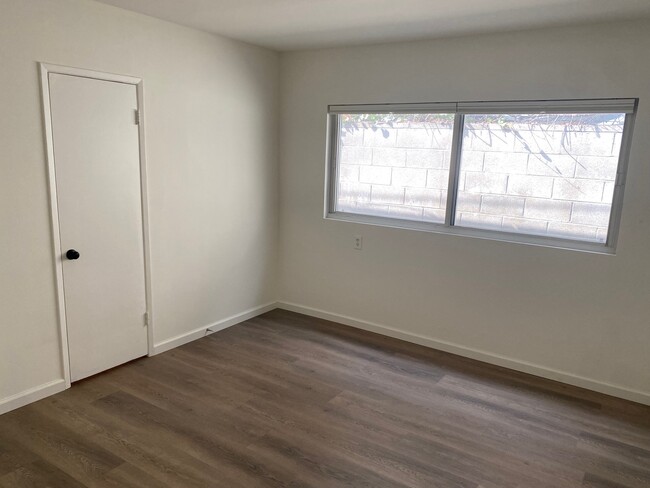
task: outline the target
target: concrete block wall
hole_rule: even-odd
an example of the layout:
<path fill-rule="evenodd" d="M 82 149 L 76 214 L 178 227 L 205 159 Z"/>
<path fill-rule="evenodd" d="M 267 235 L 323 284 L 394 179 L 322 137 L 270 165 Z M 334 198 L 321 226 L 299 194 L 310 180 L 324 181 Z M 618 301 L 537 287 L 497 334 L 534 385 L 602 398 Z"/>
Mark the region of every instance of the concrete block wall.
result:
<path fill-rule="evenodd" d="M 412 220 L 423 220 L 437 222 L 444 222 L 452 136 L 452 126 L 431 127 L 378 127 L 345 131 L 341 143 L 339 174 L 338 210 L 395 217 Z"/>
<path fill-rule="evenodd" d="M 456 220 L 457 225 L 556 236 L 605 242 L 620 148 L 622 127 L 572 127 L 566 132 L 564 126 L 539 127 L 524 124 L 505 129 L 496 124 L 473 124 L 464 136 Z M 379 127 L 344 130 L 341 140 L 338 210 L 444 223 L 452 137 L 452 126 L 412 124 L 395 127 Z"/>
<path fill-rule="evenodd" d="M 465 133 L 459 187 L 457 222 L 462 225 L 597 241 L 605 243 L 620 151 L 622 127 L 617 125 L 576 127 L 550 126 L 542 130 L 539 126 L 519 125 L 506 130 L 495 124 L 480 124 Z"/>

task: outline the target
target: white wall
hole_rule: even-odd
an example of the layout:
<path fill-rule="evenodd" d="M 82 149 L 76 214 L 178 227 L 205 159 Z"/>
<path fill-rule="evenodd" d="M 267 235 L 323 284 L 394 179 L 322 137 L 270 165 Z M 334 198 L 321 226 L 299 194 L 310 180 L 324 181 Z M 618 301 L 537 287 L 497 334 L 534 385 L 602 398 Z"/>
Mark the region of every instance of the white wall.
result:
<path fill-rule="evenodd" d="M 278 54 L 86 0 L 0 0 L 0 276 L 0 408 L 15 396 L 46 385 L 60 386 L 61 371 L 44 141 L 37 61 L 137 76 L 145 79 L 146 139 L 149 170 L 150 222 L 152 249 L 153 298 L 156 344 L 273 300 L 277 241 L 277 112 L 279 64 Z"/>
<path fill-rule="evenodd" d="M 344 321 L 370 327 L 376 324 L 396 329 L 389 333 L 501 363 L 650 403 L 650 221 L 648 217 L 650 170 L 650 22 L 631 22 L 430 41 L 282 54 L 281 80 L 281 222 L 280 300 L 353 318 Z M 477 100 L 587 98 L 591 97 L 637 97 L 641 99 L 632 151 L 617 256 L 609 256 L 341 222 L 322 219 L 327 104 Z M 364 235 L 364 251 L 353 251 L 352 236 Z"/>

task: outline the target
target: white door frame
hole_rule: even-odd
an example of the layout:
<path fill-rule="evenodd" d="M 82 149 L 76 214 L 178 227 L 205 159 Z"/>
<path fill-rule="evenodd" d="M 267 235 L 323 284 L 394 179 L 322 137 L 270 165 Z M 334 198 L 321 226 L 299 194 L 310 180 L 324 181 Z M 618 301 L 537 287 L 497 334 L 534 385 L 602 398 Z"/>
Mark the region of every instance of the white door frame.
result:
<path fill-rule="evenodd" d="M 141 78 L 57 65 L 40 62 L 40 69 L 46 149 L 48 172 L 52 238 L 55 265 L 56 289 L 61 347 L 61 358 L 66 388 L 71 386 L 69 351 L 67 331 L 67 323 L 63 282 L 63 263 L 60 236 L 53 138 L 50 96 L 49 74 L 53 73 L 133 85 L 136 87 L 139 122 L 138 126 L 142 219 L 143 229 L 145 286 L 147 322 L 148 355 L 153 355 L 153 327 L 150 250 L 148 207 L 147 176 L 145 143 L 144 102 L 143 82 Z"/>

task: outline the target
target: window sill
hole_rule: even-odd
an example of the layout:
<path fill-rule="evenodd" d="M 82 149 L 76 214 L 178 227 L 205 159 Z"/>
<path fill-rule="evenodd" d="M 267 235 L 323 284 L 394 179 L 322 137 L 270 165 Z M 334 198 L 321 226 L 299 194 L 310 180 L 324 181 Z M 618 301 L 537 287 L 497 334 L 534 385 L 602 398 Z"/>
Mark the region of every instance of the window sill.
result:
<path fill-rule="evenodd" d="M 615 255 L 615 248 L 605 244 L 541 236 L 518 234 L 489 230 L 455 226 L 425 222 L 341 212 L 328 212 L 324 218 L 330 220 L 401 229 L 411 230 L 465 237 L 542 247 L 604 255 Z"/>

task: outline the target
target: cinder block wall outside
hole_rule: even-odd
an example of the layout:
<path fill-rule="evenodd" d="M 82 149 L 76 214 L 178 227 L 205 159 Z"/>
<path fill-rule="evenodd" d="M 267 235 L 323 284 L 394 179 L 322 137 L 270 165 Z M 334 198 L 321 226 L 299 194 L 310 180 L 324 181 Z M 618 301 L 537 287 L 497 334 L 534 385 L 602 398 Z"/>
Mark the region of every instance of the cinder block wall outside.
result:
<path fill-rule="evenodd" d="M 616 130 L 604 131 L 588 126 L 573 129 L 567 134 L 562 126 L 542 128 L 529 125 L 514 126 L 506 130 L 497 124 L 474 125 L 464 136 L 456 221 L 458 225 L 475 226 L 547 235 L 570 235 L 605 242 L 622 135 Z M 444 220 L 452 134 L 452 127 L 443 125 L 408 124 L 410 126 L 378 127 L 345 130 L 341 139 L 340 172 L 338 195 L 339 209 L 416 220 Z"/>

